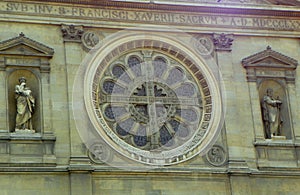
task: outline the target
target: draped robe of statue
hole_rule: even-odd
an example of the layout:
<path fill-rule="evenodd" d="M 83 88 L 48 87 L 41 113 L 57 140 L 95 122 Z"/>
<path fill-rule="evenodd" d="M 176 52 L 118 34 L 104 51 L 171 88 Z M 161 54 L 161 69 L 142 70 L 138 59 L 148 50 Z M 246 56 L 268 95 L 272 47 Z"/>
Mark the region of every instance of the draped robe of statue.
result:
<path fill-rule="evenodd" d="M 282 120 L 280 111 L 280 107 L 282 103 L 281 101 L 277 99 L 273 99 L 272 94 L 273 96 L 273 91 L 270 89 L 267 90 L 267 95 L 264 96 L 262 104 L 263 112 L 263 117 L 266 134 L 266 138 L 270 139 L 272 135 L 275 136 L 277 136 L 281 134 L 281 125 L 283 121 Z"/>
<path fill-rule="evenodd" d="M 23 82 L 19 85 L 16 85 L 15 90 L 15 96 L 17 103 L 16 102 L 17 106 L 16 125 L 16 129 L 19 130 L 23 130 L 27 129 L 31 130 L 33 129 L 32 124 L 32 117 L 35 100 L 31 93 L 31 90 L 25 87 L 25 82 Z"/>

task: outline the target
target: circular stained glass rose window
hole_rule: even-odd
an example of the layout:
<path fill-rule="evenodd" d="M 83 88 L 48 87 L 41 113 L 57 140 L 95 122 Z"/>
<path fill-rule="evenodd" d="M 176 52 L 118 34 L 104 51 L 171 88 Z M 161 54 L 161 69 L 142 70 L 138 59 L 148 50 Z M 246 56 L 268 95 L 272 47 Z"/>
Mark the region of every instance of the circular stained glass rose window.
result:
<path fill-rule="evenodd" d="M 106 69 L 103 75 L 98 81 L 97 106 L 101 112 L 101 115 L 109 127 L 118 137 L 131 146 L 147 151 L 154 150 L 167 150 L 179 146 L 192 136 L 199 125 L 203 110 L 202 103 L 202 96 L 198 87 L 192 75 L 177 61 L 159 52 L 149 50 L 145 51 L 141 50 L 134 53 L 124 54 L 112 62 Z M 145 57 L 145 52 L 149 55 Z"/>
<path fill-rule="evenodd" d="M 163 45 L 160 41 L 149 40 L 148 42 L 136 40 L 122 44 L 110 51 L 106 56 L 102 56 L 86 73 L 86 83 L 89 87 L 85 99 L 91 120 L 97 131 L 112 148 L 129 158 L 139 162 L 154 165 L 164 165 L 182 162 L 198 154 L 212 139 L 211 131 L 214 135 L 217 130 L 210 130 L 213 112 L 215 105 L 211 93 L 210 81 L 199 67 L 182 51 L 175 47 Z"/>

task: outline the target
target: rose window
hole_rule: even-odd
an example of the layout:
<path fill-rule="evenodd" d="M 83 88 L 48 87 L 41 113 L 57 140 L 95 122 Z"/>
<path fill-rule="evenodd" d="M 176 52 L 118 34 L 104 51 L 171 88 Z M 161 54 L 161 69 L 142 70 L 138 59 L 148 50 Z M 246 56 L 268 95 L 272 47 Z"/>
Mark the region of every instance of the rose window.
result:
<path fill-rule="evenodd" d="M 90 62 L 84 71 L 84 102 L 89 119 L 95 130 L 110 147 L 119 153 L 135 161 L 153 165 L 165 165 L 179 163 L 191 158 L 207 148 L 214 138 L 218 131 L 221 114 L 220 97 L 213 75 L 197 58 L 174 46 L 158 40 L 146 40 L 135 38 L 131 41 L 120 39 L 120 45 L 101 47 L 88 62 Z M 87 135 L 82 133 L 82 137 L 89 142 Z"/>
<path fill-rule="evenodd" d="M 162 150 L 175 147 L 180 145 L 192 136 L 199 125 L 202 114 L 202 98 L 191 74 L 180 65 L 180 63 L 169 57 L 160 53 L 152 51 L 139 51 L 134 54 L 129 53 L 124 55 L 112 62 L 99 82 L 98 104 L 108 125 L 119 138 L 132 146 L 140 148 L 144 150 Z"/>

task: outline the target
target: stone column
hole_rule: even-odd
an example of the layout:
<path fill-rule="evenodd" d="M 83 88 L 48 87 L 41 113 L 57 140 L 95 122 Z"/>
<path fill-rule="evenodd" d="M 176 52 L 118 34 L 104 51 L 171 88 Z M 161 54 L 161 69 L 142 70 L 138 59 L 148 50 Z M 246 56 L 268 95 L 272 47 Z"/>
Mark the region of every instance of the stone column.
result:
<path fill-rule="evenodd" d="M 250 102 L 251 106 L 253 118 L 252 117 L 253 122 L 253 126 L 255 135 L 255 141 L 258 141 L 265 140 L 265 137 L 263 129 L 263 123 L 261 117 L 261 109 L 260 105 L 261 105 L 257 88 L 257 86 L 256 82 L 248 82 L 249 92 L 250 98 Z"/>
<path fill-rule="evenodd" d="M 239 71 L 234 65 L 233 58 L 231 50 L 232 50 L 233 34 L 223 34 L 213 34 L 213 40 L 215 47 L 216 55 L 216 59 L 219 69 L 221 73 L 222 77 L 220 82 L 223 82 L 225 87 L 225 92 L 223 92 L 223 95 L 225 107 L 225 123 L 226 137 L 228 148 L 228 154 L 229 170 L 235 172 L 243 172 L 248 170 L 248 166 L 245 159 L 255 154 L 249 153 L 249 148 L 251 148 L 245 140 L 252 140 L 248 137 L 253 137 L 252 132 L 252 124 L 249 122 L 245 124 L 240 124 L 246 121 L 235 122 L 239 119 L 245 118 L 245 114 L 250 112 L 245 109 L 252 109 L 245 106 L 249 105 L 248 94 L 247 88 L 240 88 L 241 84 L 245 77 L 240 78 Z M 249 121 L 252 121 L 252 117 L 248 115 Z"/>
<path fill-rule="evenodd" d="M 83 59 L 82 54 L 81 38 L 83 34 L 83 26 L 66 25 L 62 25 L 62 32 L 64 41 L 65 55 L 66 70 L 68 97 L 68 108 L 70 135 L 70 170 L 89 170 L 90 162 L 86 154 L 86 148 L 81 139 L 76 128 L 76 127 L 73 115 L 72 104 L 72 100 L 73 86 L 74 80 L 76 76 L 76 73 Z"/>
<path fill-rule="evenodd" d="M 0 107 L 4 109 L 0 109 L 0 132 L 5 131 L 3 132 L 7 132 L 9 131 L 8 126 L 9 121 L 8 116 L 8 107 L 7 94 L 7 90 L 5 81 L 6 75 L 4 70 L 3 72 L 0 68 L 0 94 L 2 94 L 0 97 Z M 0 65 L 1 67 L 1 63 L 5 63 L 0 61 Z"/>
<path fill-rule="evenodd" d="M 45 137 L 54 137 L 54 134 L 52 126 L 52 111 L 51 98 L 50 81 L 50 77 L 49 70 L 50 72 L 49 64 L 47 61 L 43 61 L 40 63 L 42 63 L 41 67 L 43 67 L 43 65 L 47 65 L 46 68 L 41 68 L 41 84 L 42 94 L 41 98 L 42 98 L 41 102 L 43 102 L 43 110 L 41 110 L 41 117 L 43 121 L 40 122 L 42 123 L 43 135 Z"/>

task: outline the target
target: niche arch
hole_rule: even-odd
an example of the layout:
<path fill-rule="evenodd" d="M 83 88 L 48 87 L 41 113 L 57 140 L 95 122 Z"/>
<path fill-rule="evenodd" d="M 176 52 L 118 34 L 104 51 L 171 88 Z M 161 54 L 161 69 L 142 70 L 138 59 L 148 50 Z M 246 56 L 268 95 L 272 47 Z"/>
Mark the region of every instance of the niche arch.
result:
<path fill-rule="evenodd" d="M 49 104 L 44 101 L 48 98 L 50 91 L 50 85 L 49 81 L 50 71 L 50 64 L 49 60 L 53 57 L 54 51 L 53 49 L 41 43 L 26 37 L 24 33 L 20 33 L 19 36 L 0 42 L 0 71 L 4 71 L 5 78 L 6 96 L 7 100 L 6 117 L 7 122 L 5 131 L 10 132 L 14 132 L 15 127 L 16 107 L 15 93 L 14 91 L 20 77 L 25 77 L 27 80 L 27 87 L 30 88 L 35 99 L 35 111 L 33 115 L 34 130 L 38 133 L 45 133 L 46 130 L 48 134 L 53 134 L 50 129 L 44 130 L 42 126 L 48 126 L 43 123 L 48 122 L 44 119 L 44 115 L 49 115 L 49 112 L 45 114 L 44 111 L 50 110 Z M 42 92 L 42 85 L 44 89 Z M 46 105 L 46 109 L 42 109 L 45 107 Z"/>
<path fill-rule="evenodd" d="M 258 89 L 259 93 L 260 104 L 262 105 L 263 99 L 266 94 L 267 89 L 269 89 L 269 88 L 273 90 L 273 98 L 278 99 L 282 101 L 282 105 L 280 107 L 280 114 L 282 121 L 281 135 L 286 137 L 286 139 L 292 139 L 292 135 L 290 119 L 289 107 L 289 103 L 287 95 L 287 93 L 285 85 L 281 82 L 277 80 L 269 79 L 264 79 L 260 81 Z M 261 109 L 262 114 L 263 116 L 263 112 Z M 264 131 L 265 133 L 265 128 Z"/>
<path fill-rule="evenodd" d="M 7 95 L 8 107 L 8 116 L 9 132 L 14 132 L 15 128 L 16 110 L 15 87 L 20 82 L 18 81 L 20 77 L 25 77 L 27 81 L 26 80 L 26 85 L 32 92 L 32 94 L 35 99 L 35 106 L 33 116 L 32 115 L 33 128 L 37 133 L 41 133 L 42 127 L 41 118 L 42 110 L 41 112 L 42 107 L 40 102 L 41 98 L 41 84 L 40 79 L 36 73 L 34 73 L 35 71 L 23 69 L 19 69 L 15 70 L 12 70 L 9 74 L 7 78 L 7 87 L 8 91 Z"/>
<path fill-rule="evenodd" d="M 262 118 L 261 113 L 261 101 L 263 97 L 266 92 L 267 88 L 273 88 L 274 95 L 275 97 L 279 96 L 282 100 L 283 130 L 287 139 L 293 139 L 294 137 L 293 133 L 291 109 L 289 105 L 290 105 L 289 96 L 291 96 L 291 91 L 293 91 L 295 87 L 296 69 L 298 65 L 298 61 L 294 59 L 283 54 L 273 50 L 269 45 L 266 49 L 243 59 L 242 62 L 243 67 L 246 69 L 246 77 L 248 84 L 251 96 L 251 102 L 258 102 L 260 105 L 254 104 L 251 105 L 253 113 L 254 118 L 253 119 L 255 126 L 255 141 L 265 141 L 266 137 Z"/>
<path fill-rule="evenodd" d="M 50 60 L 53 56 L 54 50 L 48 46 L 26 37 L 22 32 L 19 36 L 0 42 L 0 72 L 2 76 L 3 97 L 6 107 L 4 113 L 6 123 L 0 128 L 0 139 L 2 151 L 0 155 L 0 164 L 13 164 L 17 166 L 37 166 L 41 167 L 46 166 L 56 166 L 55 145 L 56 139 L 51 125 L 52 121 L 51 116 L 50 86 Z M 15 131 L 16 119 L 16 110 L 15 87 L 19 82 L 20 77 L 26 77 L 26 86 L 30 89 L 35 101 L 35 108 L 32 117 L 32 124 L 35 132 L 29 131 Z"/>

